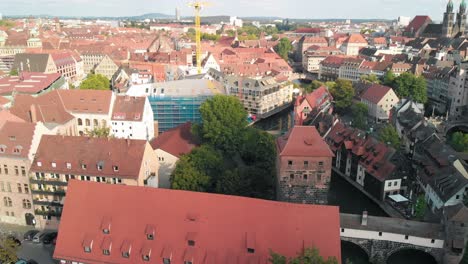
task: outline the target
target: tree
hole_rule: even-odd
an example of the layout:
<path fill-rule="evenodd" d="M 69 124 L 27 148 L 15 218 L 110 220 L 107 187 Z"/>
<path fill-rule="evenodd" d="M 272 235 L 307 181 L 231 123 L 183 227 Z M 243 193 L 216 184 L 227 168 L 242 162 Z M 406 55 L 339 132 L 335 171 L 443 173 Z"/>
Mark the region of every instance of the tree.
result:
<path fill-rule="evenodd" d="M 275 46 L 275 50 L 284 60 L 288 61 L 288 57 L 289 53 L 293 48 L 293 47 L 289 39 L 287 38 L 281 38 L 277 46 Z"/>
<path fill-rule="evenodd" d="M 343 111 L 349 107 L 351 106 L 353 97 L 354 97 L 355 93 L 354 89 L 352 85 L 352 82 L 347 80 L 338 79 L 332 87 L 328 87 L 331 93 L 334 98 L 335 104 L 338 109 L 338 110 Z"/>
<path fill-rule="evenodd" d="M 427 207 L 427 203 L 425 199 L 424 195 L 420 195 L 417 200 L 415 207 L 415 217 L 420 220 L 423 220 L 424 217 L 426 212 Z"/>
<path fill-rule="evenodd" d="M 200 110 L 202 120 L 201 135 L 204 140 L 216 148 L 226 151 L 235 151 L 240 147 L 242 132 L 248 124 L 247 119 L 247 113 L 238 98 L 233 96 L 217 95 L 216 96 L 206 101 L 201 105 Z"/>
<path fill-rule="evenodd" d="M 96 138 L 106 138 L 111 137 L 110 131 L 110 127 L 96 127 L 91 130 L 86 129 L 84 134 L 89 137 Z"/>
<path fill-rule="evenodd" d="M 237 168 L 233 170 L 225 170 L 219 178 L 216 184 L 216 193 L 224 194 L 229 195 L 246 196 L 250 196 L 250 180 L 241 174 Z"/>
<path fill-rule="evenodd" d="M 385 143 L 386 144 L 388 144 L 394 148 L 397 149 L 400 147 L 401 143 L 401 141 L 397 131 L 395 127 L 391 125 L 387 125 L 387 126 L 381 129 L 379 133 L 379 140 Z"/>
<path fill-rule="evenodd" d="M 12 69 L 10 72 L 10 76 L 18 76 L 19 74 L 17 69 Z"/>
<path fill-rule="evenodd" d="M 392 70 L 390 70 L 386 72 L 383 79 L 383 84 L 387 86 L 393 87 L 394 89 L 395 85 L 395 81 L 396 77 Z"/>
<path fill-rule="evenodd" d="M 360 102 L 355 104 L 351 107 L 353 118 L 353 123 L 352 121 L 353 126 L 362 130 L 365 130 L 367 126 L 367 123 L 368 107 L 363 103 Z"/>
<path fill-rule="evenodd" d="M 371 74 L 369 75 L 363 75 L 360 77 L 361 81 L 365 83 L 380 84 L 381 81 L 380 80 L 375 74 Z"/>
<path fill-rule="evenodd" d="M 312 92 L 320 87 L 325 85 L 326 84 L 317 80 L 313 80 L 311 84 L 304 87 L 304 91 L 307 93 L 311 93 Z"/>
<path fill-rule="evenodd" d="M 411 73 L 405 72 L 395 79 L 396 87 L 396 94 L 401 98 L 410 98 L 416 102 L 421 103 L 427 103 L 427 86 L 426 82 L 424 78 L 419 76 L 419 77 Z"/>
<path fill-rule="evenodd" d="M 338 260 L 334 257 L 330 257 L 326 260 L 321 256 L 319 250 L 316 248 L 306 248 L 303 253 L 297 254 L 299 255 L 294 258 L 287 259 L 285 256 L 270 251 L 270 257 L 269 261 L 273 264 L 338 264 Z"/>
<path fill-rule="evenodd" d="M 110 83 L 108 79 L 104 76 L 99 74 L 91 74 L 80 84 L 80 89 L 85 90 L 109 90 L 110 88 Z"/>
<path fill-rule="evenodd" d="M 454 132 L 450 138 L 449 143 L 456 151 L 461 152 L 468 152 L 468 134 L 465 134 L 461 132 Z"/>
<path fill-rule="evenodd" d="M 18 260 L 16 252 L 17 252 L 19 246 L 18 245 L 15 241 L 10 238 L 4 238 L 0 240 L 0 261 L 3 263 L 14 263 Z"/>
<path fill-rule="evenodd" d="M 193 163 L 189 155 L 182 156 L 177 163 L 176 167 L 173 172 L 170 180 L 172 189 L 194 191 L 203 192 L 209 190 L 211 178 L 198 170 Z"/>

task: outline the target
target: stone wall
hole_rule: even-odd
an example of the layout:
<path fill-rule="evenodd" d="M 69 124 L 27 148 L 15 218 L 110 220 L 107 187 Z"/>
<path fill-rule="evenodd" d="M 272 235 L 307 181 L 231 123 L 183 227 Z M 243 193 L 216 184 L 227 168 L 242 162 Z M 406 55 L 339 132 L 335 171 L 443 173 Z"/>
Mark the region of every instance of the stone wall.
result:
<path fill-rule="evenodd" d="M 315 186 L 304 186 L 290 185 L 283 181 L 282 180 L 279 184 L 277 192 L 279 201 L 289 202 L 293 203 L 316 204 L 328 204 L 328 198 L 329 184 L 327 184 L 325 188 L 318 188 Z"/>

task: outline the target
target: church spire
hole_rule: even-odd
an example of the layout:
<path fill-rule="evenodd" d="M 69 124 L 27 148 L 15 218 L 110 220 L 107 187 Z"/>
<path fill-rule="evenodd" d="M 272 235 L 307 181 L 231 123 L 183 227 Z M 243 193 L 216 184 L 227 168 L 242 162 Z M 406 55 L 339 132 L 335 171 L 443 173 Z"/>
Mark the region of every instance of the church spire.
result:
<path fill-rule="evenodd" d="M 450 0 L 449 1 L 447 5 L 447 10 L 446 8 L 447 13 L 452 13 L 453 11 L 453 2 L 454 1 Z"/>

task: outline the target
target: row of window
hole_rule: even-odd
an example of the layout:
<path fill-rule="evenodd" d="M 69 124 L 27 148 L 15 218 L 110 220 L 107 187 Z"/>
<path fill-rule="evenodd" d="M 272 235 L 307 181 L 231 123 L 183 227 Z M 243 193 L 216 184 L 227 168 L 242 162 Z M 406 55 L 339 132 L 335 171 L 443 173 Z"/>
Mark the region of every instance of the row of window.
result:
<path fill-rule="evenodd" d="M 85 126 L 91 126 L 91 120 L 89 119 L 85 119 L 84 124 L 85 122 Z M 93 119 L 93 126 L 97 127 L 98 125 L 99 127 L 99 121 L 97 119 Z M 83 120 L 80 118 L 78 118 L 78 126 L 83 126 Z M 101 123 L 102 127 L 106 127 L 107 125 L 107 124 L 106 120 L 101 120 Z"/>
<path fill-rule="evenodd" d="M 25 166 L 14 166 L 13 170 L 14 174 L 14 175 L 19 176 L 21 172 L 22 177 L 23 176 L 26 176 L 26 170 Z M 2 166 L 0 166 L 0 174 L 9 175 L 9 169 L 8 165 L 4 164 L 2 168 Z"/>
<path fill-rule="evenodd" d="M 304 168 L 308 168 L 310 164 L 309 161 L 303 161 Z M 320 161 L 316 164 L 320 167 L 324 165 L 324 162 L 322 161 Z M 293 162 L 294 163 L 292 160 L 288 160 L 288 166 L 293 166 Z"/>
<path fill-rule="evenodd" d="M 104 166 L 102 163 L 98 163 L 96 166 L 99 171 L 102 171 Z M 70 170 L 71 168 L 72 170 L 72 164 L 69 162 L 66 163 L 66 168 Z M 119 171 L 119 167 L 115 165 L 111 167 L 113 167 L 114 172 L 118 172 Z M 87 164 L 81 164 L 81 169 L 86 170 L 87 168 Z M 51 166 L 54 168 L 57 168 L 57 163 L 55 162 L 51 162 Z M 42 173 L 36 172 L 36 177 L 42 176 L 43 177 L 44 177 L 44 173 Z M 42 167 L 42 163 L 41 161 L 37 161 L 37 163 L 36 163 L 38 167 Z M 51 175 L 53 175 L 52 173 Z"/>
<path fill-rule="evenodd" d="M 3 192 L 12 192 L 11 182 L 6 182 L 0 181 L 0 190 Z M 29 194 L 30 189 L 28 184 L 25 184 L 17 183 L 17 187 L 18 193 L 22 193 Z"/>
<path fill-rule="evenodd" d="M 309 175 L 307 174 L 303 174 L 301 178 L 301 175 L 290 174 L 290 175 L 289 179 L 291 180 L 298 179 L 307 180 L 309 179 Z M 317 182 L 321 182 L 322 180 L 322 174 L 318 173 L 317 175 L 316 173 L 316 178 Z M 282 178 L 285 180 L 288 178 L 286 177 Z"/>
<path fill-rule="evenodd" d="M 6 197 L 3 198 L 5 208 L 6 207 L 13 207 L 12 199 L 11 198 L 6 196 Z M 23 199 L 22 202 L 23 208 L 26 209 L 31 209 L 32 206 L 31 201 L 27 199 Z"/>

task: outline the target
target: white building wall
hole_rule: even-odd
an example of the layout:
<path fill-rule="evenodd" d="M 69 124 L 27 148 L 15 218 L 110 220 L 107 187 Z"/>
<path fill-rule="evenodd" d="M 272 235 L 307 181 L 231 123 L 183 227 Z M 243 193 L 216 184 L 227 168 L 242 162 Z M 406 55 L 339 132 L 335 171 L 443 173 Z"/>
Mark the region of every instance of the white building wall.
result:
<path fill-rule="evenodd" d="M 112 120 L 111 120 L 110 124 L 111 128 L 111 134 L 117 138 L 133 139 L 138 140 L 150 140 L 155 137 L 154 124 L 154 118 L 152 109 L 149 102 L 148 98 L 146 98 L 143 116 L 141 121 Z"/>
<path fill-rule="evenodd" d="M 393 242 L 410 244 L 418 246 L 433 248 L 443 248 L 444 244 L 444 240 L 440 239 L 434 239 L 434 243 L 432 243 L 433 238 L 429 238 L 410 236 L 409 235 L 407 240 L 404 234 L 399 234 L 382 232 L 380 236 L 378 231 L 373 231 L 352 229 L 348 229 L 344 228 L 340 234 L 341 237 L 345 237 L 362 239 L 391 241 Z"/>
<path fill-rule="evenodd" d="M 397 179 L 399 180 L 389 180 L 385 181 L 384 192 L 390 192 L 399 191 L 401 188 L 401 179 Z"/>
<path fill-rule="evenodd" d="M 164 188 L 169 189 L 170 187 L 170 176 L 175 168 L 176 164 L 179 159 L 171 154 L 160 149 L 156 149 L 155 151 L 157 156 L 158 156 L 160 166 L 159 169 L 159 188 Z"/>
<path fill-rule="evenodd" d="M 358 163 L 357 173 L 357 177 L 356 179 L 358 184 L 359 184 L 364 187 L 365 173 L 365 168 L 363 167 L 359 164 Z"/>

